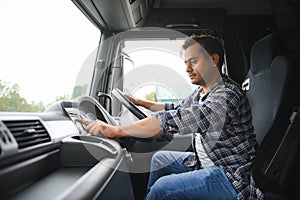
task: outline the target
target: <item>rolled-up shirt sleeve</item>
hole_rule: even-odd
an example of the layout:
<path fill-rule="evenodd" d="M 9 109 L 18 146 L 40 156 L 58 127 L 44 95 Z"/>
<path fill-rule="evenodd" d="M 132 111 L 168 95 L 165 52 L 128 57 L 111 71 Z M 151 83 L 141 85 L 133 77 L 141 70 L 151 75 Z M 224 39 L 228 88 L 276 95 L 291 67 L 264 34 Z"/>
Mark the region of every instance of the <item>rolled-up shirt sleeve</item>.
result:
<path fill-rule="evenodd" d="M 165 103 L 164 106 L 164 110 L 166 111 L 170 110 L 174 110 L 174 106 L 175 108 L 174 103 Z"/>
<path fill-rule="evenodd" d="M 178 132 L 179 128 L 174 117 L 176 118 L 176 110 L 182 106 L 187 104 L 187 101 L 191 101 L 192 95 L 194 94 L 192 94 L 184 100 L 180 102 L 176 103 L 164 103 L 164 110 L 153 113 L 152 112 L 152 116 L 156 117 L 160 122 L 160 125 L 163 130 L 161 137 L 169 141 L 173 139 L 173 134 Z"/>
<path fill-rule="evenodd" d="M 202 102 L 194 102 L 188 106 L 181 106 L 177 107 L 173 110 L 168 110 L 156 112 L 151 115 L 155 117 L 160 121 L 160 125 L 163 131 L 161 137 L 167 140 L 171 140 L 173 138 L 173 134 L 177 133 L 182 134 L 196 133 L 205 134 L 208 130 L 214 132 L 219 132 L 222 128 L 224 124 L 225 119 L 226 111 L 228 111 L 227 107 L 227 103 L 228 98 L 226 90 L 219 90 L 210 95 Z"/>

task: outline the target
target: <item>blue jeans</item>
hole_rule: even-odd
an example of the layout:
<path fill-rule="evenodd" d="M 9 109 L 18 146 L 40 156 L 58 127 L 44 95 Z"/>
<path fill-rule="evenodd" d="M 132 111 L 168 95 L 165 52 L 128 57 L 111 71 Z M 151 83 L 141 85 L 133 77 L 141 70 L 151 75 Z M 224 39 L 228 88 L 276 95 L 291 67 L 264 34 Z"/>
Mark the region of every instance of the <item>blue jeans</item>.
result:
<path fill-rule="evenodd" d="M 147 195 L 144 199 L 148 200 L 185 199 L 222 200 L 231 200 L 237 198 L 237 193 L 230 182 L 222 169 L 216 166 L 209 167 L 197 170 L 189 171 L 186 166 L 182 164 L 183 160 L 192 153 L 190 152 L 161 151 L 154 154 L 151 163 L 151 170 L 147 187 Z"/>

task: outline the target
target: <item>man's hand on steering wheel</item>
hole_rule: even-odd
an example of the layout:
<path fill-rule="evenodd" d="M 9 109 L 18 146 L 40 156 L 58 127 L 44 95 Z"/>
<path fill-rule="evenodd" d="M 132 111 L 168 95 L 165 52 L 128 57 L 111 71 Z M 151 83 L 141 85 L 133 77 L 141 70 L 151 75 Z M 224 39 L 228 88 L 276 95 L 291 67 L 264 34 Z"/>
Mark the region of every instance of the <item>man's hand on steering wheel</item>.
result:
<path fill-rule="evenodd" d="M 139 119 L 143 119 L 147 117 L 147 115 L 133 102 L 129 99 L 135 100 L 138 99 L 132 96 L 129 96 L 129 98 L 125 96 L 125 95 L 122 91 L 117 88 L 114 89 L 113 89 L 112 93 L 123 105 Z"/>
<path fill-rule="evenodd" d="M 124 93 L 124 96 L 128 98 L 129 100 L 130 101 L 136 105 L 141 106 L 142 106 L 140 102 L 141 100 L 138 98 L 128 93 Z"/>

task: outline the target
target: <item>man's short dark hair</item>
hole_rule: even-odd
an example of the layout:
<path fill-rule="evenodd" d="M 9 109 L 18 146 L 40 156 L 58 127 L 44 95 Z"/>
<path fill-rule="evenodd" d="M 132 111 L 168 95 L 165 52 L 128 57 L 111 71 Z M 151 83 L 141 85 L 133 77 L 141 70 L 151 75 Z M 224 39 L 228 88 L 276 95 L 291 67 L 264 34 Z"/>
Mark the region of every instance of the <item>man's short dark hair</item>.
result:
<path fill-rule="evenodd" d="M 224 61 L 224 52 L 223 43 L 224 43 L 222 39 L 209 35 L 202 35 L 196 36 L 198 35 L 192 35 L 191 37 L 186 40 L 183 46 L 183 48 L 184 50 L 188 48 L 190 46 L 196 43 L 198 43 L 201 47 L 200 51 L 204 49 L 209 55 L 210 56 L 215 53 L 219 55 L 219 60 L 218 67 L 220 71 Z"/>

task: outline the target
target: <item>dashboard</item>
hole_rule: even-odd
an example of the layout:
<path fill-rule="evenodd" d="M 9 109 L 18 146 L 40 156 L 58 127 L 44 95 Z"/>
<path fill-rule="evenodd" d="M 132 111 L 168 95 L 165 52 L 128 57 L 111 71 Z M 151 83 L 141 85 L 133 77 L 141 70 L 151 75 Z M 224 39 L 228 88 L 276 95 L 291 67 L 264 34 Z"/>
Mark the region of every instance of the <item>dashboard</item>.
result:
<path fill-rule="evenodd" d="M 128 190 L 116 195 L 121 195 L 115 199 L 121 199 L 126 195 L 130 200 L 132 193 L 131 182 L 128 174 L 118 171 L 132 161 L 130 155 L 125 148 L 123 148 L 118 140 L 94 136 L 86 132 L 83 125 L 75 121 L 76 118 L 91 120 L 98 119 L 117 126 L 117 123 L 104 108 L 100 105 L 96 99 L 88 96 L 83 96 L 71 101 L 59 101 L 53 104 L 42 113 L 16 113 L 0 112 L 0 199 L 70 199 L 88 199 L 99 198 L 104 195 L 109 194 L 115 194 L 107 186 L 111 181 L 113 184 L 115 177 L 122 173 L 120 182 L 114 183 L 118 188 L 120 184 L 127 183 Z"/>

